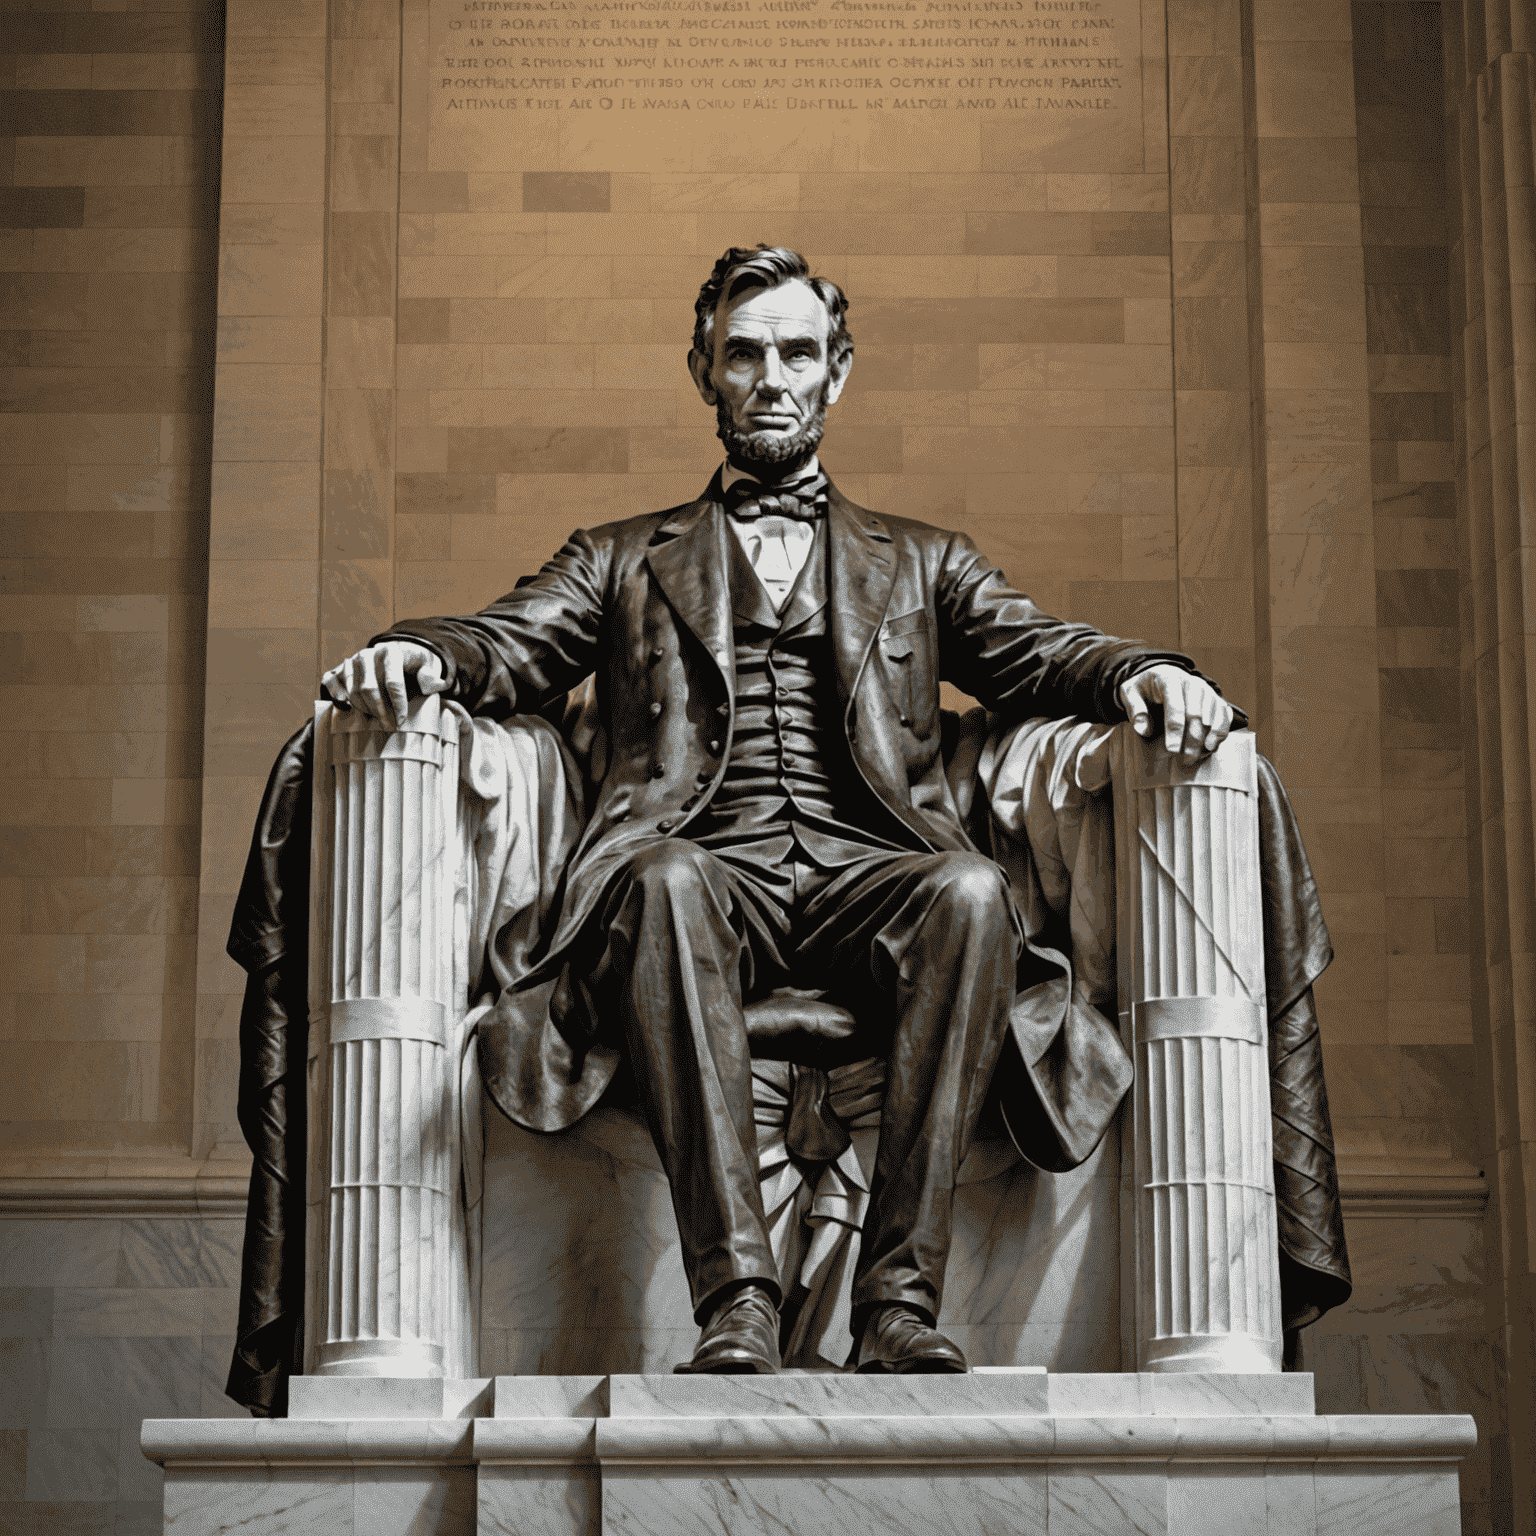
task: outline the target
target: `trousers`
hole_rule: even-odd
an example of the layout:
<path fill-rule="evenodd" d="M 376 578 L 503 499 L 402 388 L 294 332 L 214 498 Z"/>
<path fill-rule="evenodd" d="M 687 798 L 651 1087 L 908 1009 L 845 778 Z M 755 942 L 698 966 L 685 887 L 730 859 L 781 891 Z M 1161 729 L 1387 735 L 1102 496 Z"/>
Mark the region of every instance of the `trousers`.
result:
<path fill-rule="evenodd" d="M 1021 942 L 1002 871 L 982 854 L 860 850 L 834 865 L 813 862 L 791 835 L 734 848 L 665 838 L 641 851 L 610 890 L 599 924 L 607 942 L 599 967 L 617 991 L 625 1040 L 642 1108 L 670 1185 L 695 1316 L 706 1321 L 721 1290 L 751 1280 L 782 1296 L 760 1195 L 744 994 L 765 995 L 775 986 L 826 987 L 854 1000 L 871 1055 L 885 1055 L 887 1072 L 875 1169 L 851 1297 L 855 1334 L 874 1305 L 903 1301 L 934 1322 L 941 1306 L 956 1174 L 970 1144 L 1007 1029 Z"/>

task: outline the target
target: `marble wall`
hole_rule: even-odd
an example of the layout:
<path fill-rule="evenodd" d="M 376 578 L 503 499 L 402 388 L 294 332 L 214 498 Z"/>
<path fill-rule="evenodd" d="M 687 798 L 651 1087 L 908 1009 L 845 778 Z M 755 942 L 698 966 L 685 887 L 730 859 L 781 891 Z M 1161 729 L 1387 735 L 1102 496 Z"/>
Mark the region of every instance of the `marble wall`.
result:
<path fill-rule="evenodd" d="M 1459 583 L 1448 306 L 1443 117 L 1436 94 L 1443 69 L 1438 5 L 1361 3 L 1352 7 L 1366 311 L 1380 723 L 1383 905 L 1386 939 L 1384 1004 L 1375 1031 L 1346 1045 L 1348 1087 L 1338 1107 L 1341 1130 L 1362 1153 L 1453 1157 L 1481 1166 L 1483 1149 L 1471 1109 L 1473 1086 L 1464 778 L 1461 737 Z"/>
<path fill-rule="evenodd" d="M 196 992 L 192 1142 L 195 1155 L 239 1160 L 244 1148 L 233 1118 L 238 1065 L 237 1022 L 243 975 L 223 951 L 259 793 L 278 745 L 310 715 L 320 664 L 321 445 L 327 425 L 322 397 L 322 335 L 327 318 L 325 239 L 333 227 L 340 275 L 352 270 L 350 234 L 366 241 L 368 222 L 345 204 L 327 214 L 327 15 L 324 0 L 232 0 L 225 6 L 224 139 L 220 185 L 216 378 L 208 535 L 207 640 Z M 336 381 L 384 367 L 358 319 L 361 289 L 336 297 L 332 365 Z M 340 35 L 333 93 L 337 177 L 345 177 L 354 120 L 379 105 L 351 100 L 351 77 L 340 61 L 350 39 Z M 334 27 L 343 35 L 369 8 L 338 6 Z"/>
<path fill-rule="evenodd" d="M 1504 1430 L 1505 1418 L 1488 1325 L 1489 1258 L 1482 1216 L 1447 1211 L 1433 1215 L 1375 1215 L 1347 1224 L 1356 1289 L 1350 1303 L 1305 1334 L 1304 1368 L 1315 1373 L 1319 1413 L 1458 1412 L 1472 1414 L 1478 1423 L 1479 1443 L 1460 1468 L 1463 1536 L 1494 1536 L 1512 1529 Z"/>
<path fill-rule="evenodd" d="M 0 1530 L 20 1536 L 156 1536 L 163 1530 L 160 1470 L 139 1454 L 139 1426 L 144 1417 L 244 1416 L 222 1393 L 233 1338 L 242 1222 L 231 1219 L 0 1220 Z"/>
<path fill-rule="evenodd" d="M 1029 119 L 1034 138 L 1000 114 L 866 112 L 684 116 L 554 125 L 521 113 L 447 115 L 436 78 L 450 7 L 406 0 L 402 37 L 394 591 L 381 587 L 367 619 L 474 608 L 546 559 L 573 528 L 693 499 L 721 458 L 711 417 L 684 370 L 696 292 L 715 258 L 730 245 L 789 244 L 849 293 L 856 357 L 850 384 L 830 417 L 823 459 L 845 493 L 864 505 L 965 529 L 1048 609 L 1172 644 L 1180 626 L 1176 542 L 1163 13 L 1159 2 L 1117 10 L 1113 35 L 1130 88 L 1107 137 L 1090 116 Z"/>
<path fill-rule="evenodd" d="M 191 979 L 196 928 L 209 437 L 222 62 L 222 4 L 174 0 L 148 8 L 63 1 L 9 6 L 0 17 L 0 511 L 4 532 L 0 649 L 7 720 L 0 770 L 0 1153 L 185 1151 L 191 1123 L 193 1007 Z"/>
<path fill-rule="evenodd" d="M 1460 565 L 1461 685 L 1469 862 L 1473 1034 L 1489 1187 L 1489 1322 L 1497 1397 L 1505 1403 L 1508 1425 L 1495 1447 L 1495 1472 L 1509 1480 L 1502 1495 L 1522 1536 L 1536 1529 L 1536 1361 L 1536 1081 L 1528 1065 L 1536 1023 L 1536 822 L 1532 815 L 1528 640 L 1532 628 L 1527 487 L 1522 466 L 1530 462 L 1531 442 L 1525 394 L 1535 360 L 1528 322 L 1536 273 L 1536 185 L 1530 91 L 1532 7 L 1523 0 L 1485 5 L 1448 0 L 1444 12 L 1447 203 L 1451 216 L 1449 283 Z"/>

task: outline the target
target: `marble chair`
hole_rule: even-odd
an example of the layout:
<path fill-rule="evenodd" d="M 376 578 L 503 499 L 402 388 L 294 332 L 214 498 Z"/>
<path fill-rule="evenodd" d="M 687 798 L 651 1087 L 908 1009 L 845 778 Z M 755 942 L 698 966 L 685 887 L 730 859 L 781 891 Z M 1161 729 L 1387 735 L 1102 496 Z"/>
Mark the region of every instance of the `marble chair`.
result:
<path fill-rule="evenodd" d="M 576 780 L 595 751 L 590 711 L 568 710 L 559 741 L 547 721 L 476 722 L 428 697 L 398 731 L 317 705 L 312 876 L 307 1371 L 316 1374 L 483 1376 L 664 1371 L 689 1355 L 695 1336 L 665 1178 L 637 1112 L 616 1092 L 569 1131 L 539 1136 L 484 1111 L 473 1040 L 491 999 L 472 995 L 497 924 L 536 932 L 555 866 L 574 839 Z M 1138 1074 L 1120 1126 L 1071 1174 L 1040 1174 L 1020 1157 L 998 1124 L 985 1124 L 960 1175 L 942 1326 L 978 1365 L 1045 1365 L 1057 1370 L 1279 1370 L 1281 1346 L 1259 903 L 1255 745 L 1246 731 L 1191 770 L 1119 727 L 1100 733 L 1113 784 L 1119 1022 Z M 749 1004 L 761 1180 L 785 1295 L 783 1339 L 786 1366 L 837 1370 L 849 1350 L 847 1296 L 878 1131 L 883 1064 L 849 1049 L 856 1018 L 829 997 L 788 989 Z M 987 722 L 978 710 L 946 733 L 951 780 L 963 810 L 970 808 Z M 486 848 L 543 852 L 547 868 L 498 873 L 500 896 L 487 898 Z M 486 839 L 483 801 L 500 783 L 518 790 L 497 812 L 501 839 Z M 976 814 L 1021 792 L 994 776 Z"/>

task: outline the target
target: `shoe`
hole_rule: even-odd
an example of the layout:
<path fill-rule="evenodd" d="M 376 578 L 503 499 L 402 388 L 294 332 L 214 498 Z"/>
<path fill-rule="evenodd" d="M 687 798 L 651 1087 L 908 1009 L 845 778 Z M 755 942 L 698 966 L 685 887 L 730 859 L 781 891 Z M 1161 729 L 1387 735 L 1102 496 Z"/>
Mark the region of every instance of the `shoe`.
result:
<path fill-rule="evenodd" d="M 933 1327 L 913 1308 L 898 1303 L 889 1303 L 875 1308 L 866 1321 L 857 1351 L 857 1372 L 872 1374 L 923 1374 L 968 1373 L 969 1367 L 961 1350 Z"/>
<path fill-rule="evenodd" d="M 776 1374 L 781 1366 L 778 1346 L 779 1312 L 769 1293 L 761 1286 L 749 1283 L 736 1290 L 721 1304 L 705 1326 L 691 1361 L 674 1367 L 674 1374 Z"/>

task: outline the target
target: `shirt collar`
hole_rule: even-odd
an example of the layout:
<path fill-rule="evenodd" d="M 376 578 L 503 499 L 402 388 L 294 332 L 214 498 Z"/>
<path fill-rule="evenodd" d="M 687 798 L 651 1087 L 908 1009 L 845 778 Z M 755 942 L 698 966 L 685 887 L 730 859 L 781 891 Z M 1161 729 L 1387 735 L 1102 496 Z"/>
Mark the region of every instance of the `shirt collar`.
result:
<path fill-rule="evenodd" d="M 760 483 L 755 476 L 735 466 L 727 459 L 721 466 L 720 477 L 722 493 L 738 480 L 745 480 Z M 784 484 L 785 489 L 817 475 L 821 472 L 818 457 L 813 455 L 812 459 L 792 479 Z"/>

